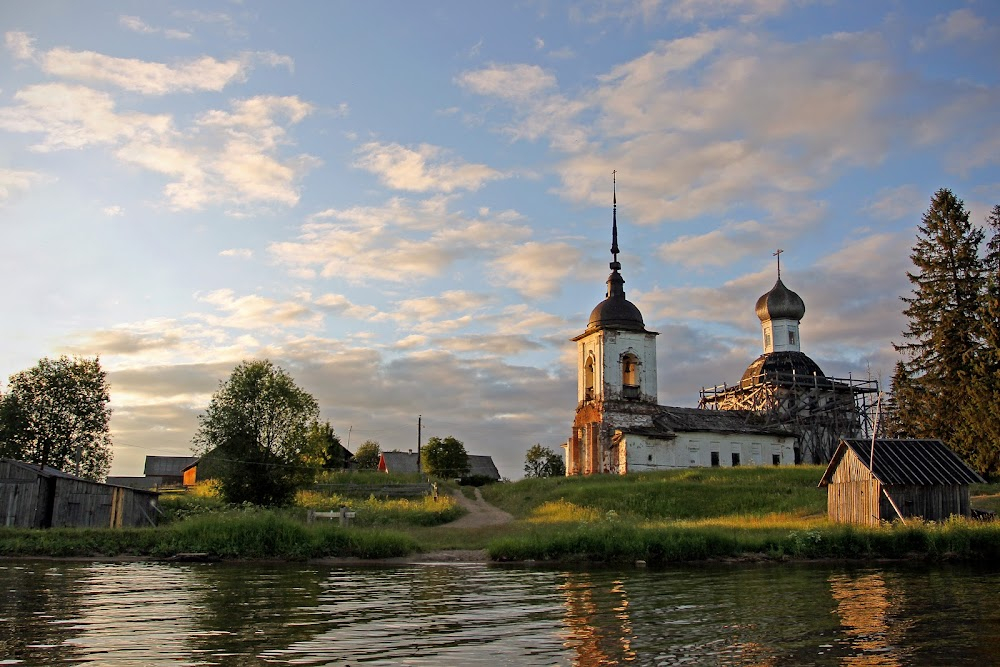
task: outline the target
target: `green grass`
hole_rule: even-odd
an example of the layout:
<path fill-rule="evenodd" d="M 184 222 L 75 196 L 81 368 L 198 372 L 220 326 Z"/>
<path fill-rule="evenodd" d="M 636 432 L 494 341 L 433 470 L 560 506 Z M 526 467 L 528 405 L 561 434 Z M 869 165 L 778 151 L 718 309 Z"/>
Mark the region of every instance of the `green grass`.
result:
<path fill-rule="evenodd" d="M 622 477 L 601 476 L 532 480 L 486 486 L 480 489 L 488 501 L 512 513 L 517 519 L 508 525 L 461 529 L 444 525 L 464 513 L 443 485 L 438 502 L 428 498 L 390 500 L 301 492 L 297 507 L 269 509 L 225 506 L 207 486 L 192 493 L 161 496 L 164 518 L 157 529 L 69 529 L 35 530 L 0 528 L 0 556 L 111 556 L 166 557 L 183 552 L 202 552 L 226 559 L 389 558 L 425 551 L 455 549 L 485 549 L 494 560 L 629 563 L 639 560 L 652 564 L 709 559 L 872 559 L 876 558 L 957 559 L 992 562 L 1000 557 L 1000 523 L 981 523 L 955 519 L 937 525 L 914 522 L 869 528 L 832 524 L 825 519 L 826 491 L 815 487 L 824 469 L 819 466 L 782 468 L 748 467 L 732 469 L 694 469 Z M 320 510 L 335 509 L 343 504 L 358 514 L 348 529 L 328 521 L 305 524 L 306 507 Z M 982 509 L 1000 509 L 1000 484 L 973 486 L 973 506 Z"/>
<path fill-rule="evenodd" d="M 826 509 L 826 491 L 816 486 L 824 470 L 822 466 L 798 466 L 794 468 L 748 467 L 737 468 L 701 468 L 625 476 L 597 476 L 523 480 L 512 484 L 494 484 L 482 490 L 485 499 L 518 517 L 527 519 L 549 503 L 564 503 L 603 515 L 610 511 L 626 519 L 674 521 L 734 515 L 755 516 L 783 513 L 801 516 L 822 515 Z"/>

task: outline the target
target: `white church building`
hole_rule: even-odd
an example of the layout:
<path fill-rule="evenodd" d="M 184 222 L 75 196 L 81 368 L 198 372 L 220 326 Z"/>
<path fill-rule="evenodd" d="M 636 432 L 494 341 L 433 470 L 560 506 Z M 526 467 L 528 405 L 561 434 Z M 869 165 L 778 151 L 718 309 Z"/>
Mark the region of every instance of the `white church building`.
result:
<path fill-rule="evenodd" d="M 794 465 L 796 436 L 779 426 L 757 424 L 749 412 L 734 410 L 709 410 L 658 405 L 657 332 L 647 330 L 639 309 L 625 298 L 624 283 L 620 270 L 615 197 L 613 201 L 612 254 L 606 296 L 592 311 L 586 329 L 573 339 L 577 346 L 578 391 L 576 412 L 571 436 L 565 446 L 567 475 L 622 474 L 705 466 L 774 465 Z"/>

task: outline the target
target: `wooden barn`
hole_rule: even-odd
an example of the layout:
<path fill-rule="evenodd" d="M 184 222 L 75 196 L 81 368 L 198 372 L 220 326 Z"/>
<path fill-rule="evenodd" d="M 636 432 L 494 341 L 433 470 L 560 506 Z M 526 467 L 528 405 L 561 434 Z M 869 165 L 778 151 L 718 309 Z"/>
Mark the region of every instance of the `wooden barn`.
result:
<path fill-rule="evenodd" d="M 4 526 L 41 528 L 56 527 L 134 527 L 155 525 L 158 514 L 158 494 L 154 492 L 100 483 L 74 476 L 48 466 L 40 470 L 38 466 L 10 459 L 0 459 L 0 519 Z"/>
<path fill-rule="evenodd" d="M 913 518 L 939 522 L 953 515 L 971 516 L 969 484 L 985 482 L 940 440 L 922 439 L 875 439 L 842 439 L 820 481 L 819 487 L 827 487 L 829 519 L 836 522 L 875 525 L 882 521 Z"/>

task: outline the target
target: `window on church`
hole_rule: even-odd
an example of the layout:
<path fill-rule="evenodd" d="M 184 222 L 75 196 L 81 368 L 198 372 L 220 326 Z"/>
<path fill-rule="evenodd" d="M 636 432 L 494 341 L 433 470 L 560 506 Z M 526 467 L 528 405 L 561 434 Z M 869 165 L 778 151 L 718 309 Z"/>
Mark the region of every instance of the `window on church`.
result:
<path fill-rule="evenodd" d="M 740 465 L 740 453 L 736 452 L 735 452 L 731 454 L 732 460 L 732 466 L 735 467 Z"/>
<path fill-rule="evenodd" d="M 789 344 L 791 345 L 795 345 L 796 343 L 796 339 L 795 332 L 791 330 L 789 330 L 788 335 Z"/>
<path fill-rule="evenodd" d="M 628 398 L 639 398 L 638 358 L 633 354 L 629 353 L 622 357 L 622 375 L 623 397 Z"/>
<path fill-rule="evenodd" d="M 711 467 L 719 467 L 720 463 L 720 453 L 714 450 L 711 454 Z"/>
<path fill-rule="evenodd" d="M 771 346 L 771 339 L 770 332 L 765 332 L 764 335 L 764 341 L 765 349 L 769 349 Z"/>
<path fill-rule="evenodd" d="M 585 400 L 593 400 L 595 397 L 595 364 L 593 356 L 590 356 L 587 360 L 584 371 L 585 396 Z"/>

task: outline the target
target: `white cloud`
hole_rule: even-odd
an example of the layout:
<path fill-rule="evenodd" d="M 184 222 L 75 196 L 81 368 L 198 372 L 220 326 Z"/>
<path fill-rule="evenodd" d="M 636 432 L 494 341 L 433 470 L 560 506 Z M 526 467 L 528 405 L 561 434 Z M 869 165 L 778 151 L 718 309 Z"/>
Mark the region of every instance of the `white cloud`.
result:
<path fill-rule="evenodd" d="M 297 301 L 279 301 L 258 295 L 248 295 L 237 297 L 232 289 L 219 289 L 203 294 L 196 295 L 197 300 L 214 306 L 227 315 L 223 317 L 208 315 L 201 316 L 209 323 L 215 326 L 255 330 L 259 329 L 266 330 L 284 326 L 300 326 L 313 327 L 319 324 L 320 316 L 305 304 Z"/>
<path fill-rule="evenodd" d="M 110 205 L 102 209 L 102 212 L 109 217 L 119 217 L 124 215 L 124 210 L 121 206 L 117 205 Z"/>
<path fill-rule="evenodd" d="M 442 148 L 423 143 L 414 149 L 395 144 L 386 144 L 371 142 L 360 147 L 357 152 L 359 156 L 355 165 L 377 175 L 383 184 L 396 189 L 417 192 L 435 191 L 448 193 L 457 190 L 477 190 L 487 181 L 505 178 L 503 174 L 485 165 L 442 160 L 446 153 Z"/>
<path fill-rule="evenodd" d="M 34 55 L 34 45 L 35 39 L 26 33 L 18 31 L 9 31 L 5 33 L 5 45 L 9 52 L 17 59 L 24 60 L 31 59 Z"/>
<path fill-rule="evenodd" d="M 485 219 L 469 219 L 447 210 L 447 198 L 436 198 L 415 202 L 396 198 L 381 207 L 356 207 L 342 210 L 330 209 L 315 215 L 305 224 L 297 240 L 272 243 L 268 249 L 276 259 L 300 276 L 314 275 L 343 278 L 354 283 L 372 279 L 401 283 L 419 280 L 442 274 L 458 260 L 494 255 L 530 234 L 528 227 L 510 224 L 517 217 L 509 212 L 496 213 Z"/>
<path fill-rule="evenodd" d="M 219 252 L 219 256 L 226 257 L 244 259 L 251 259 L 253 256 L 253 250 L 246 248 L 233 248 L 229 249 L 225 249 Z"/>
<path fill-rule="evenodd" d="M 556 87 L 556 77 L 535 65 L 517 64 L 519 65 L 495 65 L 484 69 L 464 72 L 456 79 L 460 85 L 476 94 L 505 99 L 523 101 L 538 95 L 545 94 Z"/>
<path fill-rule="evenodd" d="M 496 281 L 509 287 L 528 297 L 538 299 L 551 297 L 559 293 L 563 282 L 569 275 L 577 270 L 581 257 L 581 252 L 579 248 L 564 242 L 541 243 L 535 241 L 511 247 L 491 263 Z"/>
<path fill-rule="evenodd" d="M 44 134 L 44 140 L 32 147 L 35 151 L 45 152 L 61 149 L 73 149 L 95 144 L 112 144 L 130 140 L 148 140 L 168 134 L 172 131 L 170 116 L 164 115 L 151 115 L 134 112 L 117 112 L 111 95 L 82 86 L 57 83 L 31 85 L 14 94 L 15 106 L 0 107 L 0 128 L 15 132 Z"/>
<path fill-rule="evenodd" d="M 35 183 L 43 179 L 43 177 L 40 173 L 24 170 L 13 170 L 0 168 L 0 206 L 18 194 L 28 190 Z"/>
<path fill-rule="evenodd" d="M 162 34 L 169 39 L 187 40 L 193 36 L 190 32 L 174 29 L 157 28 L 149 25 L 143 21 L 140 17 L 127 15 L 123 15 L 119 17 L 119 25 L 129 30 L 142 34 Z"/>
<path fill-rule="evenodd" d="M 362 320 L 369 320 L 374 318 L 379 314 L 379 310 L 372 306 L 358 305 L 351 302 L 346 296 L 340 294 L 326 293 L 317 298 L 312 302 L 323 310 L 337 315 L 341 315 L 348 318 Z"/>

